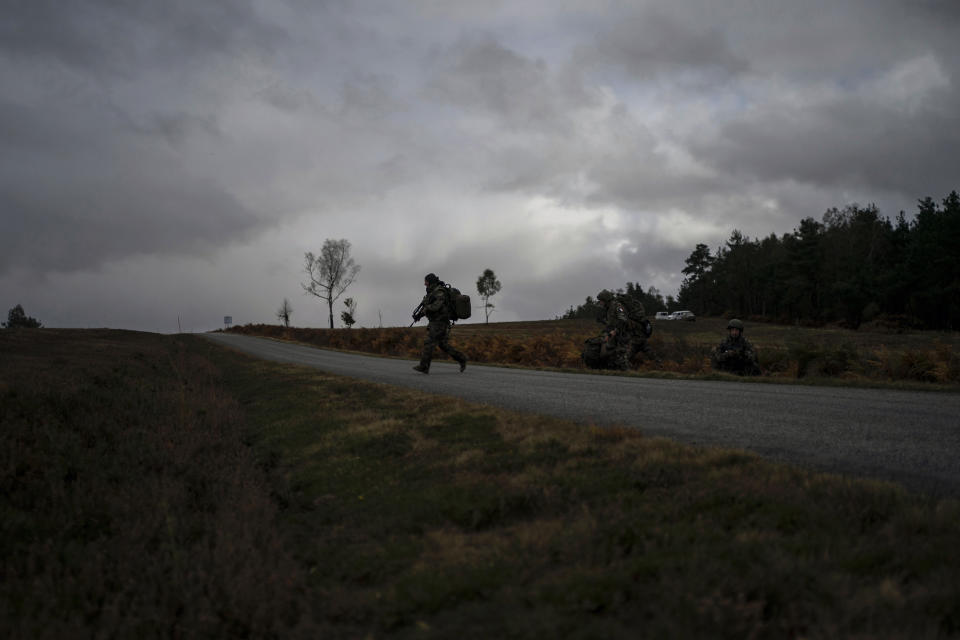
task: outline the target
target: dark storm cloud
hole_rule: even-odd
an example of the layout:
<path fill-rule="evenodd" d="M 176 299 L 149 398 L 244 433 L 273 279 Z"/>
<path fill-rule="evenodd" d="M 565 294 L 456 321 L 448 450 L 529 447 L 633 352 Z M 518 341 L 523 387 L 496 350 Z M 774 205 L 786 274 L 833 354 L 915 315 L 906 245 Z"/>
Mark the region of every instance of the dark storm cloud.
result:
<path fill-rule="evenodd" d="M 194 136 L 201 135 L 216 139 L 223 135 L 215 116 L 209 114 L 205 115 L 200 115 L 183 112 L 152 113 L 140 123 L 130 119 L 129 126 L 131 130 L 148 137 L 155 136 L 161 137 L 174 146 L 185 142 Z"/>
<path fill-rule="evenodd" d="M 696 10 L 686 7 L 690 19 L 716 21 L 727 35 L 728 42 L 738 55 L 749 59 L 751 72 L 761 75 L 776 74 L 792 80 L 827 78 L 842 82 L 856 79 L 864 74 L 943 47 L 956 49 L 957 3 L 952 0 L 909 1 L 905 0 L 808 0 L 804 2 L 771 2 L 757 3 L 750 0 L 726 2 L 716 13 Z"/>
<path fill-rule="evenodd" d="M 960 23 L 956 3 L 938 1 L 911 3 L 895 0 L 794 3 L 729 2 L 722 6 L 694 0 L 651 9 L 629 10 L 609 20 L 588 25 L 595 35 L 575 50 L 574 62 L 594 77 L 616 84 L 610 70 L 636 79 L 644 101 L 660 104 L 671 100 L 680 108 L 699 103 L 714 113 L 699 127 L 685 126 L 683 114 L 677 113 L 678 129 L 668 121 L 659 130 L 659 138 L 687 151 L 703 171 L 670 169 L 659 148 L 639 143 L 643 136 L 627 126 L 622 137 L 608 147 L 609 154 L 590 163 L 584 170 L 597 187 L 588 201 L 648 209 L 675 206 L 691 211 L 706 199 L 725 200 L 738 193 L 753 193 L 775 199 L 795 216 L 820 214 L 809 204 L 832 192 L 835 206 L 843 206 L 850 193 L 899 205 L 925 195 L 942 195 L 957 187 L 954 156 L 960 136 Z M 791 183 L 808 187 L 803 197 L 778 199 L 778 192 Z M 733 225 L 746 224 L 761 211 L 727 211 Z M 633 106 L 630 113 L 642 120 L 642 107 Z"/>
<path fill-rule="evenodd" d="M 450 104 L 466 111 L 490 114 L 498 118 L 498 124 L 507 128 L 558 133 L 571 130 L 570 111 L 595 104 L 597 98 L 573 78 L 560 76 L 553 73 L 545 61 L 524 56 L 505 46 L 490 35 L 475 35 L 462 39 L 436 56 L 437 71 L 428 85 L 429 94 L 436 100 Z"/>
<path fill-rule="evenodd" d="M 322 110 L 322 106 L 310 91 L 300 88 L 295 88 L 275 81 L 256 92 L 256 95 L 275 108 L 290 112 L 314 112 Z"/>
<path fill-rule="evenodd" d="M 178 65 L 185 59 L 197 62 L 212 53 L 269 52 L 284 40 L 283 32 L 260 17 L 249 2 L 237 1 L 192 2 L 188 0 L 153 2 L 149 0 L 87 0 L 77 3 L 52 0 L 8 0 L 4 6 L 4 17 L 0 24 L 0 50 L 10 55 L 55 60 L 67 66 L 87 69 L 97 73 L 136 73 L 146 67 L 170 63 Z"/>
<path fill-rule="evenodd" d="M 0 142 L 7 152 L 0 161 L 0 220 L 5 231 L 0 238 L 0 275 L 17 266 L 42 272 L 92 268 L 125 256 L 149 254 L 199 255 L 244 236 L 263 223 L 225 187 L 186 168 L 190 155 L 182 148 L 220 140 L 223 134 L 217 117 L 196 89 L 202 68 L 219 56 L 221 69 L 233 62 L 222 54 L 268 53 L 281 39 L 281 33 L 258 17 L 247 3 L 173 3 L 94 1 L 72 3 L 34 0 L 6 3 L 0 40 L 0 73 L 4 79 L 4 101 L 0 103 Z M 164 78 L 170 69 L 180 76 L 172 87 Z"/>
<path fill-rule="evenodd" d="M 483 154 L 487 161 L 477 179 L 485 190 L 545 195 L 561 201 L 593 205 L 649 203 L 666 190 L 671 179 L 666 159 L 654 149 L 657 142 L 644 125 L 638 122 L 624 104 L 605 104 L 601 92 L 573 67 L 557 66 L 520 54 L 487 35 L 461 39 L 440 57 L 444 61 L 429 83 L 431 97 L 478 118 L 466 120 L 470 127 L 479 122 L 494 135 L 474 142 L 470 154 Z M 584 187 L 583 178 L 592 184 Z"/>
<path fill-rule="evenodd" d="M 578 63 L 588 65 L 612 65 L 630 77 L 649 79 L 658 75 L 691 72 L 704 76 L 717 76 L 718 79 L 744 71 L 749 67 L 748 62 L 732 52 L 723 32 L 715 27 L 698 23 L 685 15 L 672 16 L 658 9 L 651 8 L 635 12 L 627 12 L 616 20 L 608 22 L 592 40 L 578 48 L 576 55 Z"/>
<path fill-rule="evenodd" d="M 944 194 L 957 186 L 955 151 L 960 143 L 960 93 L 952 88 L 936 88 L 927 95 L 904 96 L 898 101 L 880 96 L 853 93 L 841 95 L 822 104 L 798 105 L 772 103 L 752 110 L 724 124 L 716 137 L 691 141 L 691 147 L 703 158 L 734 175 L 763 182 L 793 180 L 824 188 L 840 189 L 855 187 L 867 192 L 897 191 L 913 197 Z M 914 97 L 917 104 L 908 105 Z"/>
<path fill-rule="evenodd" d="M 85 269 L 130 255 L 149 254 L 202 255 L 222 243 L 224 237 L 239 238 L 257 226 L 258 220 L 229 194 L 175 173 L 172 168 L 160 184 L 135 175 L 122 176 L 116 183 L 102 184 L 99 189 L 87 182 L 80 188 L 50 185 L 44 189 L 14 191 L 8 188 L 0 189 L 0 206 L 4 230 L 0 237 L 0 275 L 12 268 L 25 268 L 40 272 Z"/>
<path fill-rule="evenodd" d="M 5 151 L 5 157 L 0 158 L 0 165 L 16 165 L 21 163 L 10 154 L 28 152 L 38 153 L 57 152 L 84 145 L 89 139 L 89 135 L 69 121 L 69 111 L 63 110 L 54 117 L 44 117 L 33 107 L 0 100 L 0 145 Z"/>
<path fill-rule="evenodd" d="M 89 119 L 84 126 L 77 126 L 68 110 L 57 107 L 34 111 L 17 105 L 4 104 L 0 106 L 0 141 L 8 152 L 0 161 L 0 221 L 5 232 L 0 235 L 0 275 L 15 267 L 45 272 L 92 268 L 114 259 L 140 254 L 203 254 L 219 244 L 241 238 L 263 223 L 254 214 L 218 185 L 198 179 L 180 166 L 178 155 L 170 150 L 194 129 L 209 129 L 212 123 L 189 116 L 157 118 L 146 131 L 134 128 L 135 134 L 125 133 L 127 126 L 114 120 L 112 129 L 100 118 Z M 158 148 L 151 138 L 165 139 L 168 144 Z M 145 146 L 136 141 L 146 137 Z"/>

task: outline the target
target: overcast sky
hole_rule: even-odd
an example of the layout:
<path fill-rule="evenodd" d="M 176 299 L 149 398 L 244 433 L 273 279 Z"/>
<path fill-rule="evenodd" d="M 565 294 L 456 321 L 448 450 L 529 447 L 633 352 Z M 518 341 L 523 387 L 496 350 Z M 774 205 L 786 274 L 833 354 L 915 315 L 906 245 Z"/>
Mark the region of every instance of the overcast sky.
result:
<path fill-rule="evenodd" d="M 227 314 L 237 323 L 273 322 L 284 297 L 291 301 L 295 326 L 325 326 L 326 305 L 302 290 L 304 252 L 319 252 L 326 238 L 348 238 L 362 271 L 348 293 L 358 300 L 361 326 L 404 326 L 423 293 L 422 276 L 431 271 L 476 297 L 475 282 L 486 267 L 504 283 L 492 321 L 551 319 L 597 291 L 634 282 L 676 295 L 685 259 L 701 241 L 716 249 L 735 228 L 752 238 L 792 231 L 803 218 L 852 203 L 875 203 L 886 217 L 915 213 L 917 198 L 941 199 L 960 185 L 960 3 L 953 0 L 815 0 L 526 1 L 100 0 L 0 0 L 0 314 L 18 303 L 47 326 L 124 328 L 168 332 L 218 329 Z"/>

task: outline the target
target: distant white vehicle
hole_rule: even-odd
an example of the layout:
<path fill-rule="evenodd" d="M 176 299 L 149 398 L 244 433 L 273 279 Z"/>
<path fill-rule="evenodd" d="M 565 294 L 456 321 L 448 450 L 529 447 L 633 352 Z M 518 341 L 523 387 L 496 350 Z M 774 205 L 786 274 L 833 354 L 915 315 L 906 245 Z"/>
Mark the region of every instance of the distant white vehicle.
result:
<path fill-rule="evenodd" d="M 682 310 L 671 313 L 672 319 L 679 320 L 695 321 L 696 317 L 691 311 L 687 310 Z"/>
<path fill-rule="evenodd" d="M 660 311 L 655 314 L 655 320 L 669 320 L 673 319 L 671 313 L 664 311 Z"/>

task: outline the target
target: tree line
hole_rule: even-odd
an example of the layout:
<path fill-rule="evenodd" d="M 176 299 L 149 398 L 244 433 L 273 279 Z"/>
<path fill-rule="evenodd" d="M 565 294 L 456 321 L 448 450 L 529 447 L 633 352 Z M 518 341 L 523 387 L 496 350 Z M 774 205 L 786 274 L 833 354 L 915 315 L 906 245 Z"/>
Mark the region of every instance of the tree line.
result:
<path fill-rule="evenodd" d="M 625 295 L 643 304 L 644 310 L 647 315 L 652 315 L 659 311 L 674 310 L 678 304 L 670 294 L 665 299 L 655 287 L 651 287 L 645 290 L 640 283 L 627 282 L 625 288 L 618 288 L 613 292 L 619 295 Z M 594 319 L 598 311 L 598 302 L 591 296 L 587 296 L 584 303 L 576 307 L 570 306 L 567 311 L 562 314 L 558 319 Z"/>
<path fill-rule="evenodd" d="M 685 262 L 684 279 L 676 300 L 679 305 L 701 315 L 724 315 L 772 321 L 819 325 L 835 321 L 854 330 L 864 322 L 885 317 L 898 324 L 929 329 L 960 329 L 960 197 L 954 190 L 939 204 L 927 197 L 919 201 L 917 215 L 909 221 L 902 210 L 894 221 L 881 216 L 876 206 L 851 204 L 842 209 L 830 208 L 819 222 L 808 216 L 790 233 L 753 240 L 734 229 L 727 241 L 713 253 L 706 244 L 698 244 Z"/>

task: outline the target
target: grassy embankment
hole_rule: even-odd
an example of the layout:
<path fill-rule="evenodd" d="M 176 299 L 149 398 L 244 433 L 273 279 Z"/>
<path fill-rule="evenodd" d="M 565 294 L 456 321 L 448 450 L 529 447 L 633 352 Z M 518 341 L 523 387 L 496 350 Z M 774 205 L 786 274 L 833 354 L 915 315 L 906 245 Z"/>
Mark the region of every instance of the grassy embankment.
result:
<path fill-rule="evenodd" d="M 931 500 L 887 484 L 816 474 L 770 463 L 743 452 L 685 447 L 632 430 L 595 428 L 330 376 L 320 372 L 249 359 L 194 337 L 103 331 L 0 331 L 0 625 L 12 639 L 115 634 L 122 637 L 638 637 L 942 637 L 960 634 L 960 503 Z"/>
<path fill-rule="evenodd" d="M 747 336 L 757 348 L 765 375 L 760 380 L 771 382 L 803 382 L 919 388 L 960 388 L 960 333 L 911 331 L 901 333 L 876 327 L 852 331 L 843 329 L 795 327 L 767 324 L 749 324 Z M 589 319 L 456 325 L 451 341 L 475 363 L 582 370 L 581 353 L 584 340 L 598 333 L 600 325 Z M 714 373 L 710 367 L 710 352 L 725 335 L 725 319 L 704 318 L 695 322 L 657 321 L 647 354 L 638 354 L 634 361 L 634 375 L 732 379 L 730 375 Z M 275 325 L 245 325 L 232 328 L 233 332 L 270 337 L 323 347 L 410 358 L 418 357 L 423 340 L 423 328 L 335 329 L 286 328 Z"/>

